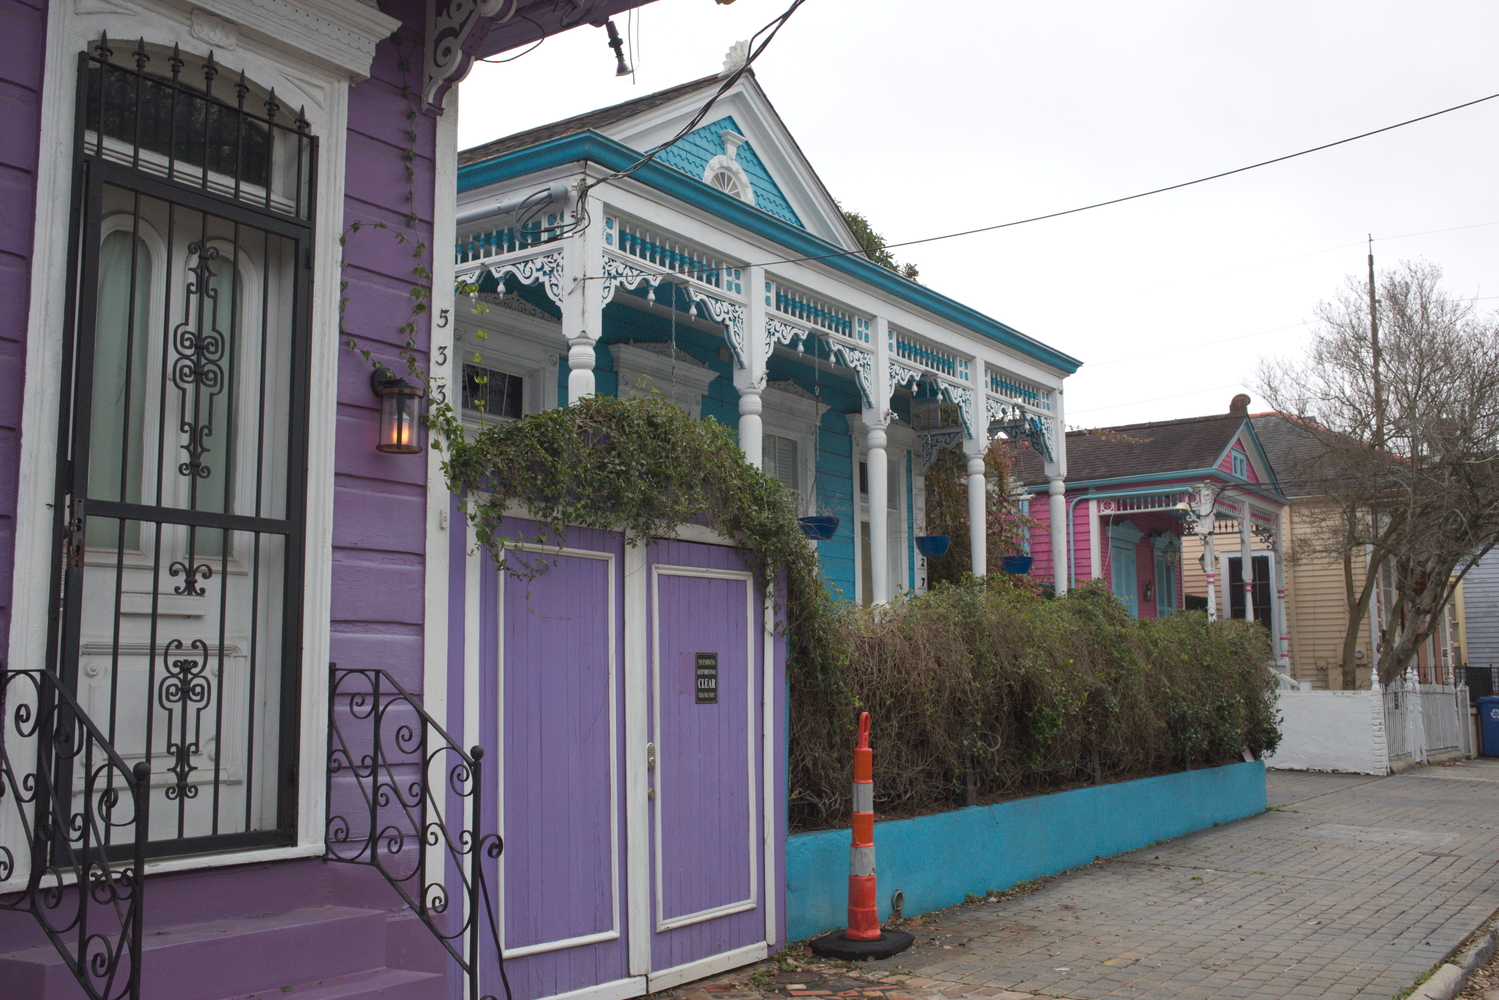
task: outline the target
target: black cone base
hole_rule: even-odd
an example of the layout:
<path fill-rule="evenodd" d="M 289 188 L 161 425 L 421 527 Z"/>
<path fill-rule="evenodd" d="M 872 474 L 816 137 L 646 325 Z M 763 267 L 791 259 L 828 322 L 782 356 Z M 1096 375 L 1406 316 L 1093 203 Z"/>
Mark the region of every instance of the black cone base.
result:
<path fill-rule="evenodd" d="M 903 951 L 914 943 L 913 935 L 899 930 L 883 929 L 878 940 L 855 940 L 844 937 L 844 931 L 840 929 L 810 941 L 810 949 L 818 956 L 849 961 L 868 961 L 888 958 Z"/>

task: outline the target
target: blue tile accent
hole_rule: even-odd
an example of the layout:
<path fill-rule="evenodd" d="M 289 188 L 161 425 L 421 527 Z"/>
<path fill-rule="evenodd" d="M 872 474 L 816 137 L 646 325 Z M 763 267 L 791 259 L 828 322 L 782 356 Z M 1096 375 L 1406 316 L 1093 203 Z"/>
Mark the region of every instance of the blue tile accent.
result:
<path fill-rule="evenodd" d="M 687 135 L 659 155 L 656 160 L 700 180 L 712 158 L 725 153 L 720 135 L 725 129 L 743 134 L 732 116 L 726 116 Z M 750 178 L 756 207 L 801 228 L 806 228 L 790 205 L 750 143 L 746 140 L 738 149 L 736 160 Z"/>

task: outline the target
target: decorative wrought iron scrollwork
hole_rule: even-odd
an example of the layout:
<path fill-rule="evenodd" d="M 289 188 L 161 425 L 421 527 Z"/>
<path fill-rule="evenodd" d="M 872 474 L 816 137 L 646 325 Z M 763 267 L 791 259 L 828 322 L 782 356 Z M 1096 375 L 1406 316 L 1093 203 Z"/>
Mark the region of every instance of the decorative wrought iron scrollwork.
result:
<path fill-rule="evenodd" d="M 464 972 L 468 1000 L 497 1000 L 493 991 L 481 993 L 480 977 L 490 946 L 505 998 L 511 997 L 485 865 L 496 863 L 504 848 L 499 833 L 483 833 L 482 746 L 467 751 L 383 668 L 340 668 L 334 663 L 330 667 L 330 724 L 327 776 L 329 811 L 325 836 L 326 860 L 371 866 L 382 874 Z"/>
<path fill-rule="evenodd" d="M 201 717 L 212 701 L 213 686 L 207 675 L 209 653 L 207 643 L 201 639 L 192 640 L 191 647 L 198 656 L 176 657 L 172 655 L 188 647 L 180 639 L 174 639 L 167 643 L 163 654 L 163 675 L 158 683 L 156 695 L 158 704 L 166 713 L 166 752 L 173 761 L 167 769 L 177 780 L 165 789 L 168 801 L 183 801 L 197 797 L 197 787 L 188 780 L 193 771 L 197 770 L 191 759 L 201 751 Z"/>
<path fill-rule="evenodd" d="M 90 1000 L 140 1000 L 143 889 L 141 884 L 149 822 L 149 764 L 127 764 L 51 670 L 0 670 L 0 807 L 8 799 L 19 814 L 26 846 L 0 844 L 0 882 L 24 878 L 23 887 L 0 894 L 0 909 L 28 912 L 35 917 Z"/>
<path fill-rule="evenodd" d="M 173 561 L 169 567 L 169 575 L 174 578 L 180 576 L 184 577 L 183 583 L 173 589 L 176 595 L 201 597 L 206 593 L 198 584 L 198 577 L 202 577 L 206 581 L 212 577 L 213 571 L 211 565 L 200 563 L 196 564 L 186 561 Z"/>
<path fill-rule="evenodd" d="M 176 355 L 170 362 L 171 380 L 179 391 L 181 410 L 179 428 L 188 440 L 181 447 L 188 455 L 188 460 L 178 465 L 179 475 L 206 480 L 213 472 L 202 460 L 209 450 L 207 439 L 212 436 L 215 399 L 224 391 L 226 379 L 223 364 L 228 339 L 218 328 L 218 289 L 213 286 L 215 276 L 212 263 L 221 257 L 218 248 L 195 241 L 188 245 L 188 255 L 197 261 L 186 269 L 191 278 L 185 285 L 183 319 L 173 329 L 171 344 Z M 195 305 L 198 316 L 197 330 L 192 322 Z"/>

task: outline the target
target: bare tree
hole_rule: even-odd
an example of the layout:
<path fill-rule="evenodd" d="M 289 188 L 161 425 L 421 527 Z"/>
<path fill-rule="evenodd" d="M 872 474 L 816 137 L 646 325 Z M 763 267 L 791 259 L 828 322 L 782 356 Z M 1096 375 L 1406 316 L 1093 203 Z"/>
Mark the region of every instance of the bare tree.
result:
<path fill-rule="evenodd" d="M 1348 621 L 1342 652 L 1343 687 L 1354 687 L 1355 655 L 1372 600 L 1381 593 L 1385 622 L 1376 666 L 1381 683 L 1388 684 L 1406 669 L 1420 645 L 1436 633 L 1459 580 L 1499 541 L 1499 323 L 1441 289 L 1441 269 L 1429 263 L 1403 262 L 1377 281 L 1377 325 L 1371 329 L 1370 293 L 1363 279 L 1351 276 L 1335 300 L 1318 304 L 1316 327 L 1303 358 L 1261 361 L 1258 389 L 1276 410 L 1299 421 L 1309 439 L 1300 459 L 1277 471 L 1312 501 L 1311 533 L 1296 538 L 1297 549 L 1333 554 L 1342 561 Z"/>

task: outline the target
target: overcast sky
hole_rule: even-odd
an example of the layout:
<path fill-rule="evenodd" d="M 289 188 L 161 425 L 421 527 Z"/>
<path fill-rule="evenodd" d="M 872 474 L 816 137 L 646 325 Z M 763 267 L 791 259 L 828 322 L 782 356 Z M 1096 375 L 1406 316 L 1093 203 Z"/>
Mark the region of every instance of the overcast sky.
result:
<path fill-rule="evenodd" d="M 1499 4 L 1493 0 L 1405 2 L 986 2 L 917 3 L 897 0 L 807 0 L 755 64 L 758 80 L 834 197 L 866 215 L 890 243 L 911 240 L 1062 210 L 1191 179 L 1333 141 L 1499 92 Z M 1065 384 L 1068 424 L 1102 426 L 1223 412 L 1234 393 L 1251 390 L 1258 357 L 1297 354 L 1315 305 L 1366 266 L 1365 234 L 1373 233 L 1377 265 L 1422 258 L 1443 267 L 1449 291 L 1499 308 L 1499 105 L 1498 99 L 1358 142 L 1203 185 L 1073 216 L 894 250 L 920 267 L 922 282 L 1086 362 Z M 603 30 L 585 27 L 560 35 L 510 65 L 478 65 L 462 86 L 459 137 L 463 148 L 718 71 L 726 50 L 783 11 L 789 0 L 659 0 L 634 12 L 633 78 L 616 78 Z"/>

